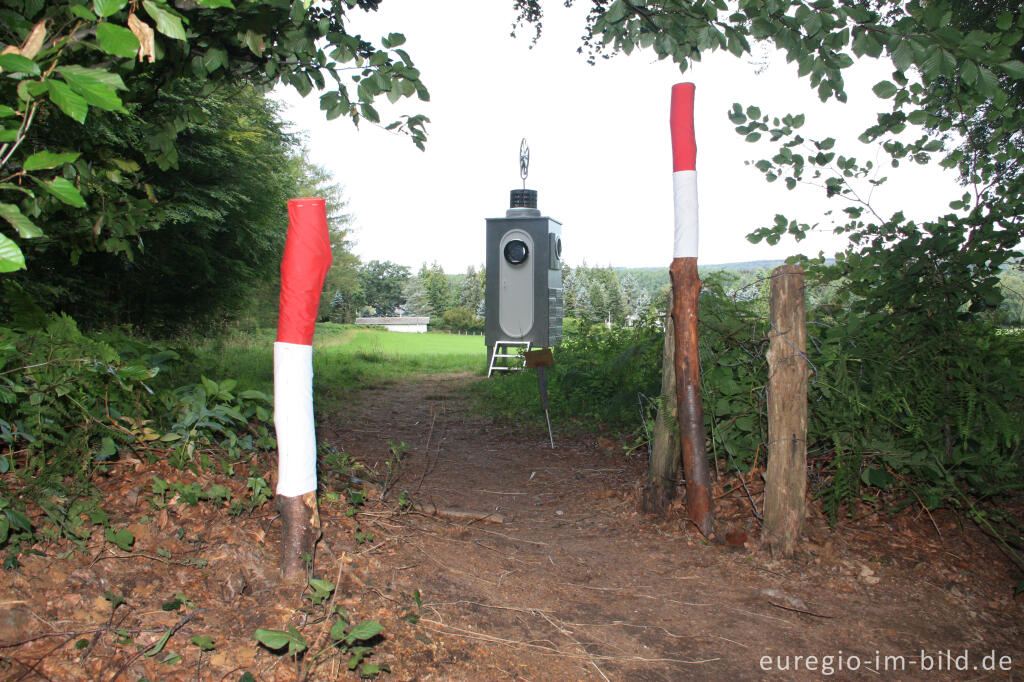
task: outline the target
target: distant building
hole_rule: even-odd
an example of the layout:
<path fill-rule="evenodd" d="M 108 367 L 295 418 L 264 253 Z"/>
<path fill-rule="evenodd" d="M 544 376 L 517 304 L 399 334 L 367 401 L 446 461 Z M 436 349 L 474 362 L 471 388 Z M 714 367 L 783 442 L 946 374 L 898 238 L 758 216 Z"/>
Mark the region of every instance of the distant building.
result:
<path fill-rule="evenodd" d="M 356 319 L 354 324 L 364 326 L 383 326 L 389 331 L 412 333 L 426 333 L 430 319 L 429 317 L 403 317 L 365 317 Z"/>

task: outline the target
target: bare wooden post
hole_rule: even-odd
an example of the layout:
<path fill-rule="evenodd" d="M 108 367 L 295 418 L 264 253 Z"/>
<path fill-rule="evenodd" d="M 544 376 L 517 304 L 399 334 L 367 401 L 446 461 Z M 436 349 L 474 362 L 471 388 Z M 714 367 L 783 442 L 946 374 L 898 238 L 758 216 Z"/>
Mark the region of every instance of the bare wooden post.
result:
<path fill-rule="evenodd" d="M 649 462 L 648 483 L 642 502 L 644 511 L 654 514 L 664 514 L 676 493 L 676 479 L 679 471 L 680 453 L 677 418 L 678 403 L 676 398 L 674 358 L 675 354 L 674 329 L 672 316 L 673 298 L 670 288 L 664 326 L 663 370 L 658 413 L 656 418 L 652 440 L 652 454 Z"/>
<path fill-rule="evenodd" d="M 315 491 L 298 496 L 289 497 L 278 495 L 276 499 L 276 505 L 282 519 L 282 533 L 280 566 L 283 578 L 287 580 L 305 579 L 307 562 L 312 562 L 315 545 L 321 536 L 321 527 Z"/>
<path fill-rule="evenodd" d="M 689 517 L 705 536 L 712 536 L 714 529 L 714 519 L 708 462 L 706 453 L 704 419 L 701 394 L 698 334 L 698 310 L 701 281 L 698 276 L 696 258 L 683 257 L 674 259 L 670 267 L 674 298 L 673 311 L 675 330 L 675 373 L 683 471 L 686 479 L 686 498 Z"/>
<path fill-rule="evenodd" d="M 773 555 L 791 556 L 805 519 L 807 410 L 807 391 L 808 371 L 806 351 L 806 323 L 804 293 L 804 270 L 797 265 L 783 265 L 773 271 L 771 280 L 770 311 L 771 326 L 769 352 L 768 408 L 769 438 L 764 517 L 767 538 Z"/>

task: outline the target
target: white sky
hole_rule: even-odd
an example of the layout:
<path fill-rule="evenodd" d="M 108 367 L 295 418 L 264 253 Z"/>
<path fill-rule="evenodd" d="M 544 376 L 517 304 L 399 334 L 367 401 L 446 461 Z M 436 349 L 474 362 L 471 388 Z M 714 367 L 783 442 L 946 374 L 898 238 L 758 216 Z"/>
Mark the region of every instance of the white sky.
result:
<path fill-rule="evenodd" d="M 403 113 L 429 116 L 427 150 L 422 153 L 407 139 L 365 122 L 357 130 L 348 119 L 324 120 L 315 91 L 304 99 L 291 91 L 277 93 L 289 106 L 284 113 L 306 135 L 312 161 L 328 169 L 344 188 L 355 223 L 356 253 L 364 260 L 390 260 L 417 269 L 421 263 L 437 261 L 451 274 L 485 262 L 485 218 L 504 216 L 510 189 L 521 188 L 518 161 L 520 139 L 526 137 L 532 150 L 528 187 L 539 191 L 539 210 L 563 223 L 564 259 L 572 265 L 667 266 L 672 258 L 673 208 L 668 110 L 671 85 L 683 81 L 695 82 L 700 216 L 700 264 L 783 258 L 796 253 L 833 255 L 844 243 L 829 230 L 798 244 L 788 237 L 775 247 L 750 244 L 744 236 L 780 213 L 801 221 L 829 226 L 826 209 L 841 214 L 842 203 L 823 200 L 824 191 L 813 187 L 787 192 L 780 180 L 770 185 L 747 161 L 773 155 L 770 143 L 746 144 L 726 116 L 733 102 L 757 105 L 768 114 L 807 113 L 804 137 L 836 137 L 838 151 L 873 159 L 877 152 L 855 140 L 885 106 L 869 89 L 889 73 L 877 64 L 854 67 L 846 77 L 850 103 L 823 105 L 782 55 L 772 55 L 763 74 L 750 61 L 717 52 L 681 75 L 675 65 L 643 50 L 588 65 L 578 50 L 587 3 L 566 10 L 560 2 L 545 3 L 544 36 L 531 50 L 532 26 L 509 37 L 514 14 L 509 1 L 449 0 L 443 4 L 418 0 L 387 0 L 376 13 L 351 12 L 350 30 L 378 43 L 380 36 L 399 31 L 432 96 L 429 104 L 405 98 L 393 107 L 382 97 L 377 107 L 385 124 Z M 948 202 L 961 194 L 953 175 L 936 168 L 906 167 L 885 172 L 892 179 L 872 196 L 879 214 L 903 210 L 910 216 L 929 217 L 946 211 Z"/>

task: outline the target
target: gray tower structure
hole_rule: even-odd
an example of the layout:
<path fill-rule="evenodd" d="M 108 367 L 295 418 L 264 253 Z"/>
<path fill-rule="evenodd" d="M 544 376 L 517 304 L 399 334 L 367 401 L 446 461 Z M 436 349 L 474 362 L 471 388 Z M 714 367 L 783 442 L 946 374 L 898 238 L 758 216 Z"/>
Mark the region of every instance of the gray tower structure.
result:
<path fill-rule="evenodd" d="M 486 313 L 485 337 L 490 361 L 496 342 L 529 342 L 534 347 L 549 347 L 557 344 L 561 338 L 563 311 L 561 223 L 543 215 L 537 208 L 537 193 L 534 189 L 511 190 L 510 206 L 505 217 L 486 219 L 487 244 L 485 309 Z"/>

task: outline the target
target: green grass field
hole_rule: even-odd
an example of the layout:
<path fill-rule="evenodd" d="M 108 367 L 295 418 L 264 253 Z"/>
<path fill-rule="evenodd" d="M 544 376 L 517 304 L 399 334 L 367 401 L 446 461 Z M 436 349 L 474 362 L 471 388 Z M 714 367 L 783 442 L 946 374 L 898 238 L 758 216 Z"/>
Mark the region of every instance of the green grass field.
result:
<path fill-rule="evenodd" d="M 426 356 L 474 356 L 481 360 L 486 352 L 483 336 L 466 336 L 438 333 L 417 334 L 392 332 L 375 329 L 357 329 L 345 328 L 339 332 L 324 334 L 325 338 L 318 350 L 326 352 L 339 352 L 343 354 L 380 354 L 391 357 Z"/>
<path fill-rule="evenodd" d="M 438 333 L 412 334 L 326 323 L 317 325 L 314 340 L 314 386 L 317 401 L 325 400 L 329 403 L 346 397 L 363 388 L 412 375 L 458 372 L 486 373 L 487 357 L 484 336 L 467 336 Z M 204 375 L 219 380 L 230 378 L 238 380 L 240 386 L 271 392 L 273 385 L 273 330 L 261 330 L 198 344 L 191 349 L 196 355 L 196 367 Z"/>

